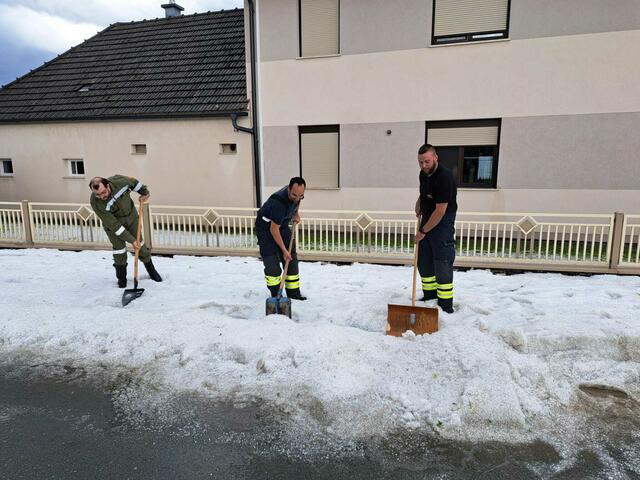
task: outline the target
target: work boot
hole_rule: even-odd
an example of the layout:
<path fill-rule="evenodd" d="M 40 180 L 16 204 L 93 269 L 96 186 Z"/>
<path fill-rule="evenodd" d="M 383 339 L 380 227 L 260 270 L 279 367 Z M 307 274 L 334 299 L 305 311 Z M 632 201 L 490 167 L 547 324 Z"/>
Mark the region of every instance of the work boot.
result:
<path fill-rule="evenodd" d="M 115 265 L 114 263 L 114 267 L 116 271 L 116 275 L 118 282 L 118 287 L 121 288 L 126 288 L 127 284 L 127 265 Z"/>
<path fill-rule="evenodd" d="M 152 262 L 152 260 L 148 260 L 150 261 L 144 263 L 145 268 L 149 275 L 151 279 L 155 281 L 156 282 L 162 282 L 162 278 L 156 270 Z"/>
<path fill-rule="evenodd" d="M 304 296 L 300 293 L 300 288 L 296 288 L 292 289 L 286 289 L 287 294 L 287 298 L 304 301 L 308 298 Z"/>
<path fill-rule="evenodd" d="M 424 302 L 432 300 L 435 300 L 437 297 L 437 290 L 423 290 L 423 297 L 418 301 L 422 301 Z"/>
<path fill-rule="evenodd" d="M 438 306 L 446 313 L 450 314 L 454 313 L 453 304 L 453 303 L 452 299 L 443 299 L 439 298 L 438 301 Z"/>

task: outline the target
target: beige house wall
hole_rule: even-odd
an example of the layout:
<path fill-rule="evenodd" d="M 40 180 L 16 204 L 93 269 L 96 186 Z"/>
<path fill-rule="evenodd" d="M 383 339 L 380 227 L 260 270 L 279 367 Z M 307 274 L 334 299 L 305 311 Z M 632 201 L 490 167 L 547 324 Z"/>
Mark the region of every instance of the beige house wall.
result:
<path fill-rule="evenodd" d="M 640 210 L 640 191 L 636 189 L 629 190 L 551 189 L 459 189 L 458 194 L 458 210 L 464 212 L 517 212 L 609 214 L 617 211 L 630 214 L 637 214 Z M 342 188 L 338 191 L 307 189 L 302 209 L 314 210 L 399 211 L 412 211 L 418 196 L 417 168 L 415 186 L 411 188 Z M 280 185 L 266 187 L 264 192 L 265 198 L 288 183 L 283 181 Z"/>
<path fill-rule="evenodd" d="M 94 176 L 108 176 L 118 173 L 135 176 L 150 187 L 152 202 L 158 204 L 250 207 L 254 205 L 254 192 L 251 135 L 234 131 L 229 118 L 217 119 L 54 123 L 32 124 L 0 124 L 0 158 L 9 158 L 13 161 L 14 177 L 0 177 L 0 201 L 79 202 L 87 202 L 89 197 L 88 180 Z M 84 159 L 86 174 L 81 178 L 69 178 L 67 167 L 63 159 Z M 237 153 L 229 155 L 220 153 L 220 143 L 237 143 Z M 131 144 L 147 144 L 147 155 L 131 154 Z M 239 123 L 246 126 L 249 120 L 242 118 Z"/>
<path fill-rule="evenodd" d="M 636 133 L 640 124 L 640 113 L 606 114 L 503 118 L 496 189 L 460 189 L 458 198 L 461 209 L 469 211 L 535 211 L 590 212 L 609 213 L 613 211 L 637 212 L 640 208 L 640 137 Z M 340 190 L 308 190 L 305 201 L 307 208 L 395 210 L 405 210 L 411 207 L 418 187 L 417 147 L 425 140 L 425 122 L 375 123 L 340 125 Z M 271 191 L 287 183 L 290 177 L 300 173 L 298 127 L 269 127 L 265 130 L 264 147 L 266 162 L 265 180 Z"/>
<path fill-rule="evenodd" d="M 422 121 L 426 119 L 463 119 L 640 111 L 640 37 L 640 30 L 471 44 L 323 58 L 261 62 L 261 108 L 264 127 L 273 126 Z"/>
<path fill-rule="evenodd" d="M 400 3 L 387 0 L 340 0 L 340 54 L 345 55 L 424 48 L 431 44 L 433 2 L 429 0 L 404 0 Z M 637 0 L 511 0 L 509 38 L 516 39 L 547 37 L 640 29 L 640 11 Z M 299 56 L 298 8 L 299 0 L 256 0 L 260 13 L 261 44 L 260 53 L 262 61 L 293 59 Z"/>

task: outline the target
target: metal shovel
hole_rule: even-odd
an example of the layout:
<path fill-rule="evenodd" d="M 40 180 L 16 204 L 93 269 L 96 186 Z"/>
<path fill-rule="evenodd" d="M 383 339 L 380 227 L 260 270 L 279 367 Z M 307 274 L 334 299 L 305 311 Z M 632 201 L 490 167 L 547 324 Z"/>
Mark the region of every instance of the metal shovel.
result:
<path fill-rule="evenodd" d="M 122 298 L 122 305 L 123 307 L 127 305 L 132 301 L 140 297 L 144 293 L 144 288 L 138 288 L 138 264 L 140 248 L 135 250 L 134 267 L 134 289 L 125 289 Z M 141 235 L 141 229 L 143 221 L 143 205 L 144 203 L 141 199 L 139 206 L 139 213 L 137 233 L 136 239 L 138 243 L 140 243 Z"/>
<path fill-rule="evenodd" d="M 276 297 L 271 297 L 267 299 L 265 309 L 266 311 L 266 315 L 278 314 L 285 315 L 291 319 L 291 300 L 287 297 L 283 297 L 282 295 L 289 264 L 289 260 L 287 260 L 283 271 L 278 293 Z M 289 245 L 288 252 L 291 253 L 294 240 L 297 230 L 297 225 L 296 223 Z"/>
<path fill-rule="evenodd" d="M 412 297 L 412 305 L 400 305 L 388 304 L 388 319 L 386 329 L 387 335 L 400 336 L 408 330 L 411 330 L 417 335 L 428 333 L 435 333 L 438 329 L 438 309 L 428 307 L 416 306 L 416 279 L 418 252 L 418 242 L 415 242 L 414 249 Z M 418 229 L 421 226 L 418 220 Z M 421 241 L 428 241 L 424 239 Z"/>

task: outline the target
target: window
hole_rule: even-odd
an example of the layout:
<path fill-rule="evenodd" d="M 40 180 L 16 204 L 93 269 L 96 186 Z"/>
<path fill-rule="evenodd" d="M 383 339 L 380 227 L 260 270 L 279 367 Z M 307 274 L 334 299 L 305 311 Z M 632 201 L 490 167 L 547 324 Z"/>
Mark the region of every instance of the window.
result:
<path fill-rule="evenodd" d="M 80 159 L 65 159 L 66 164 L 67 162 L 69 175 L 73 177 L 83 177 L 85 174 L 84 162 Z"/>
<path fill-rule="evenodd" d="M 435 145 L 440 163 L 453 172 L 459 186 L 470 188 L 496 188 L 500 129 L 501 123 L 500 119 L 492 119 L 488 120 L 453 121 L 439 122 L 426 122 L 426 142 Z"/>
<path fill-rule="evenodd" d="M 483 41 L 504 38 L 508 38 L 509 22 L 510 0 L 433 0 L 432 45 L 479 41 Z"/>
<path fill-rule="evenodd" d="M 305 180 L 309 188 L 339 188 L 339 125 L 328 125 L 324 126 L 299 126 L 300 168 L 301 175 Z"/>
<path fill-rule="evenodd" d="M 131 153 L 135 155 L 146 155 L 147 151 L 147 147 L 146 144 L 132 144 L 131 146 L 132 148 Z"/>
<path fill-rule="evenodd" d="M 340 0 L 299 0 L 299 17 L 300 57 L 308 57 L 330 55 L 335 55 L 339 54 L 339 4 Z"/>
<path fill-rule="evenodd" d="M 236 154 L 237 152 L 237 145 L 235 144 L 220 144 L 220 153 L 223 154 Z"/>
<path fill-rule="evenodd" d="M 0 175 L 5 176 L 13 176 L 14 173 L 13 168 L 12 160 L 10 159 L 0 159 Z"/>

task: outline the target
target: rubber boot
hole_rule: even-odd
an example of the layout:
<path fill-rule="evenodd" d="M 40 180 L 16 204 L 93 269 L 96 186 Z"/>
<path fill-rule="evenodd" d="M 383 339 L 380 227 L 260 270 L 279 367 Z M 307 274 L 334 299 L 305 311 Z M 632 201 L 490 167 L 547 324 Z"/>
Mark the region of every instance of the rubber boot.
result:
<path fill-rule="evenodd" d="M 287 295 L 288 298 L 302 301 L 307 299 L 307 297 L 303 296 L 300 292 L 300 288 L 296 288 L 292 289 L 286 289 Z"/>
<path fill-rule="evenodd" d="M 435 300 L 437 297 L 437 290 L 423 290 L 423 296 L 419 301 L 423 301 Z"/>
<path fill-rule="evenodd" d="M 118 287 L 121 288 L 126 288 L 127 284 L 127 265 L 115 265 L 114 263 L 114 267 L 116 271 L 116 275 L 118 282 Z"/>
<path fill-rule="evenodd" d="M 450 314 L 454 313 L 453 306 L 453 300 L 452 298 L 448 299 L 444 299 L 438 298 L 438 306 L 445 312 L 449 314 Z"/>
<path fill-rule="evenodd" d="M 149 275 L 152 280 L 156 282 L 162 282 L 162 278 L 156 270 L 151 260 L 147 261 L 149 262 L 144 263 L 145 268 Z"/>

